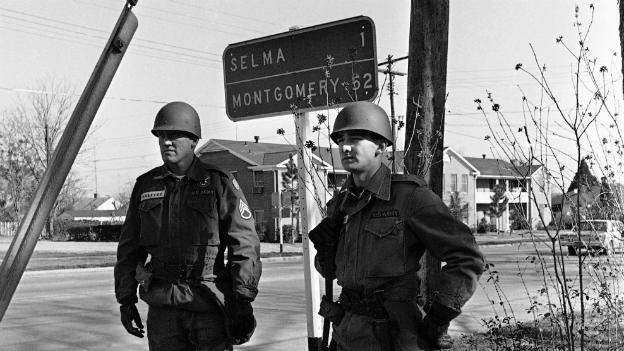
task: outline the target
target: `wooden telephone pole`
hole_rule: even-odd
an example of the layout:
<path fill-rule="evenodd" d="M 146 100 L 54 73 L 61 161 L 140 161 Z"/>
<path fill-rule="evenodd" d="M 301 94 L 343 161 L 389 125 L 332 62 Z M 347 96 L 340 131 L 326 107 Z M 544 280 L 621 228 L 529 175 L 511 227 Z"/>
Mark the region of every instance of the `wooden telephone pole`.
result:
<path fill-rule="evenodd" d="M 445 111 L 449 15 L 449 0 L 412 0 L 409 39 L 408 81 L 407 94 L 405 157 L 405 171 L 410 174 L 417 174 L 423 176 L 432 191 L 442 197 L 443 171 L 444 115 Z M 440 262 L 427 253 L 422 259 L 421 294 L 427 303 L 432 295 L 430 283 L 440 271 Z"/>

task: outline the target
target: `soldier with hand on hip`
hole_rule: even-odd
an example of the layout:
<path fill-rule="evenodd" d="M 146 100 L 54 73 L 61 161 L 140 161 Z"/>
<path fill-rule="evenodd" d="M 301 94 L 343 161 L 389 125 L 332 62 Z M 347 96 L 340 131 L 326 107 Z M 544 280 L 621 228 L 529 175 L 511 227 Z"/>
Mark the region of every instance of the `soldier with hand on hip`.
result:
<path fill-rule="evenodd" d="M 331 138 L 339 147 L 342 165 L 349 173 L 348 179 L 337 195 L 328 202 L 326 218 L 308 234 L 317 251 L 315 266 L 326 279 L 335 279 L 342 288 L 338 302 L 323 300 L 321 310 L 333 323 L 333 339 L 337 350 L 353 351 L 366 350 L 401 351 L 426 350 L 450 348 L 452 344 L 447 332 L 450 321 L 459 315 L 462 307 L 475 291 L 478 279 L 484 270 L 484 259 L 469 228 L 453 217 L 441 199 L 426 187 L 424 180 L 413 175 L 393 174 L 382 162 L 385 150 L 393 142 L 390 122 L 384 110 L 369 102 L 356 102 L 344 107 L 336 117 Z M 425 306 L 419 306 L 420 285 L 419 272 L 421 259 L 426 249 L 445 264 L 434 284 L 433 297 Z"/>
<path fill-rule="evenodd" d="M 120 303 L 121 321 L 127 332 L 138 337 L 144 337 L 144 327 L 136 306 L 138 288 L 139 295 L 149 306 L 147 316 L 147 333 L 149 349 L 153 351 L 180 350 L 201 350 L 222 351 L 249 340 L 256 326 L 251 303 L 255 298 L 261 273 L 260 246 L 252 215 L 240 187 L 232 176 L 216 166 L 204 163 L 195 156 L 194 150 L 201 135 L 199 116 L 193 107 L 183 102 L 172 102 L 161 108 L 156 116 L 152 132 L 158 139 L 163 164 L 138 177 L 132 193 L 117 252 L 117 262 L 114 270 L 116 299 Z"/>

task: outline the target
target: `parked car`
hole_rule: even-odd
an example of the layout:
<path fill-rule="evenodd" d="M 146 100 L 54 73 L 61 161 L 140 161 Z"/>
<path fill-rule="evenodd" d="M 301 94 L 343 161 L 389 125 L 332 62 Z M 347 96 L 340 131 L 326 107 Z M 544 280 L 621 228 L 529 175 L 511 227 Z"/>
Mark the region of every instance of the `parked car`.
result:
<path fill-rule="evenodd" d="M 560 235 L 560 241 L 562 246 L 567 246 L 569 255 L 574 255 L 584 249 L 590 252 L 599 253 L 603 253 L 610 255 L 618 251 L 624 251 L 624 244 L 622 234 L 624 231 L 624 223 L 618 220 L 586 220 L 581 222 L 580 227 L 580 238 L 575 227 L 570 232 Z"/>

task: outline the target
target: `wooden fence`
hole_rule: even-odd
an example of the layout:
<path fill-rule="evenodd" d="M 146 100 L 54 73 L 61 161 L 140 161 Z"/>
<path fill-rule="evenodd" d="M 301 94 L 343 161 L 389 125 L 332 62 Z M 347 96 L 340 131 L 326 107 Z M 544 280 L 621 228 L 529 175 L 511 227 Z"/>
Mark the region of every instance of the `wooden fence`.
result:
<path fill-rule="evenodd" d="M 19 222 L 0 222 L 0 236 L 13 236 L 19 224 Z"/>

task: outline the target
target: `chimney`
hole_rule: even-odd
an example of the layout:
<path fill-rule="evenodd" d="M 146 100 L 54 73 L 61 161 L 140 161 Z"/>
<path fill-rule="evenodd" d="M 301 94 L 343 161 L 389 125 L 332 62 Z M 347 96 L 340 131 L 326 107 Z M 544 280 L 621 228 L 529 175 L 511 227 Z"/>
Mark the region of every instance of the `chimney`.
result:
<path fill-rule="evenodd" d="M 258 136 L 254 136 L 255 143 L 258 143 L 259 142 L 259 138 L 261 137 Z"/>
<path fill-rule="evenodd" d="M 485 159 L 486 158 L 486 154 L 482 154 L 482 158 Z"/>

